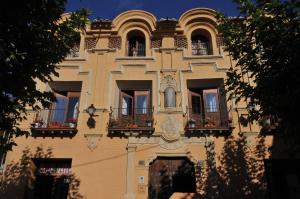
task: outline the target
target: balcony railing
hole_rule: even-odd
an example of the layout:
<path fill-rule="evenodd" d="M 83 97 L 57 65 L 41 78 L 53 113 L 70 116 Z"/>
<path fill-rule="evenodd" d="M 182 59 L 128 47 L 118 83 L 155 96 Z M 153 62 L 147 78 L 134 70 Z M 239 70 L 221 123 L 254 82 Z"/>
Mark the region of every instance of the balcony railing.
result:
<path fill-rule="evenodd" d="M 35 136 L 67 136 L 71 136 L 71 137 L 75 135 L 77 131 L 77 124 L 78 110 L 58 109 L 44 109 L 37 111 L 35 114 L 34 119 L 31 125 L 32 135 Z"/>
<path fill-rule="evenodd" d="M 187 108 L 187 120 L 185 129 L 187 133 L 191 135 L 195 133 L 198 134 L 198 133 L 203 134 L 210 133 L 224 135 L 230 134 L 233 129 L 232 122 L 228 117 L 223 117 L 217 109 L 211 109 L 211 108 L 205 111 L 206 114 L 201 114 L 203 115 L 193 113 L 193 109 L 191 108 Z M 224 114 L 226 113 L 221 113 Z"/>
<path fill-rule="evenodd" d="M 153 108 L 137 108 L 133 109 L 123 108 L 111 108 L 110 116 L 108 126 L 108 130 L 111 135 L 123 135 L 127 136 L 134 135 L 132 136 L 139 135 L 149 135 L 153 133 L 154 132 L 153 123 Z"/>
<path fill-rule="evenodd" d="M 210 43 L 203 42 L 199 42 L 201 43 L 192 43 L 192 55 L 209 55 L 213 54 L 211 52 L 211 48 L 209 44 Z"/>

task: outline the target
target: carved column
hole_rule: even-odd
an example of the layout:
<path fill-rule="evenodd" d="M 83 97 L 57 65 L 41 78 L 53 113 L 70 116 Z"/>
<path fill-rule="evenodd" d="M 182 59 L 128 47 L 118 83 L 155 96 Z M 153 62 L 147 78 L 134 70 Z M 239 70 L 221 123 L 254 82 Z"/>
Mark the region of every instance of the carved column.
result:
<path fill-rule="evenodd" d="M 134 186 L 134 179 L 135 175 L 134 168 L 135 167 L 134 163 L 135 157 L 134 158 L 136 147 L 137 146 L 129 145 L 127 147 L 127 176 L 126 189 L 126 193 L 124 197 L 124 199 L 135 199 Z"/>

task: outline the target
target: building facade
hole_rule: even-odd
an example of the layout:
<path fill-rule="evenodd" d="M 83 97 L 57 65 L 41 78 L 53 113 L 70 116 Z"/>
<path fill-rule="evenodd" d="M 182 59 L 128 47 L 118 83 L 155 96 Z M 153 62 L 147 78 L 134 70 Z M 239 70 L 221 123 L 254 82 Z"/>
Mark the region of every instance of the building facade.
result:
<path fill-rule="evenodd" d="M 197 171 L 204 169 L 208 144 L 214 143 L 214 149 L 217 154 L 221 151 L 226 137 L 243 132 L 249 143 L 253 142 L 259 131 L 259 125 L 247 123 L 247 103 L 236 104 L 231 101 L 227 101 L 224 92 L 224 84 L 227 69 L 235 63 L 223 51 L 222 40 L 216 29 L 216 11 L 204 8 L 196 8 L 183 13 L 179 19 L 168 18 L 159 20 L 151 13 L 139 10 L 123 12 L 112 20 L 93 20 L 81 34 L 81 40 L 66 59 L 58 65 L 59 77 L 54 77 L 54 81 L 46 85 L 39 83 L 39 89 L 55 92 L 57 100 L 49 109 L 36 112 L 30 111 L 28 120 L 21 125 L 31 132 L 31 136 L 16 139 L 18 146 L 7 154 L 5 165 L 18 161 L 27 149 L 31 161 L 33 173 L 32 184 L 27 180 L 20 192 L 35 198 L 65 198 L 69 188 L 70 174 L 75 175 L 80 183 L 78 198 L 99 199 L 123 199 L 168 198 L 177 193 L 195 193 L 198 189 Z M 42 155 L 35 155 L 43 150 Z"/>

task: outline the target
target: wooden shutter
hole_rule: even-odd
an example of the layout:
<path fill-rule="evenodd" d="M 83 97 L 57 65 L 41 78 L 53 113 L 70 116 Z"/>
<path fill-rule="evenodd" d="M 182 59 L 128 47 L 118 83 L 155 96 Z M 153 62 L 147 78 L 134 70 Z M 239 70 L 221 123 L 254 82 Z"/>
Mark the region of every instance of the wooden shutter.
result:
<path fill-rule="evenodd" d="M 135 91 L 134 94 L 134 119 L 136 124 L 141 125 L 139 126 L 145 125 L 145 120 L 149 119 L 148 116 L 150 116 L 150 109 L 149 111 L 150 103 L 150 91 Z M 143 99 L 144 99 L 146 104 L 139 104 L 141 103 Z"/>
<path fill-rule="evenodd" d="M 203 90 L 204 105 L 205 113 L 205 123 L 206 127 L 216 127 L 220 126 L 220 117 L 219 104 L 219 100 L 218 89 L 210 89 L 206 90 Z"/>
<path fill-rule="evenodd" d="M 191 91 L 189 91 L 189 114 L 190 118 L 188 119 L 192 119 L 195 120 L 197 126 L 201 125 L 203 122 L 203 107 L 202 98 L 201 94 Z"/>

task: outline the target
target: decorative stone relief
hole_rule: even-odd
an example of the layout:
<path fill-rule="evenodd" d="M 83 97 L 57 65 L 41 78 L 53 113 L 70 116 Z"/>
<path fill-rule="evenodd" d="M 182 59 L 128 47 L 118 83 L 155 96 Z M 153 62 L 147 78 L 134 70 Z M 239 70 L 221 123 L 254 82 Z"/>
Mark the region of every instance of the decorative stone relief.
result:
<path fill-rule="evenodd" d="M 96 148 L 97 148 L 98 144 L 98 142 L 100 139 L 101 136 L 102 138 L 102 134 L 85 134 L 84 136 L 86 139 L 88 143 L 87 144 L 88 148 L 92 151 Z"/>
<path fill-rule="evenodd" d="M 161 139 L 159 143 L 160 147 L 168 150 L 173 150 L 181 148 L 185 146 L 185 143 L 180 139 L 173 141 L 169 142 L 171 141 L 166 141 L 165 139 Z"/>
<path fill-rule="evenodd" d="M 173 75 L 167 75 L 163 77 L 161 81 L 160 89 L 163 93 L 165 89 L 169 87 L 175 88 L 173 89 L 176 91 L 178 91 L 176 80 L 171 76 Z"/>
<path fill-rule="evenodd" d="M 167 142 L 172 142 L 179 139 L 180 137 L 180 133 L 179 131 L 181 128 L 180 124 L 178 122 L 175 117 L 168 116 L 166 120 L 162 122 L 161 126 L 162 132 L 162 138 Z"/>

